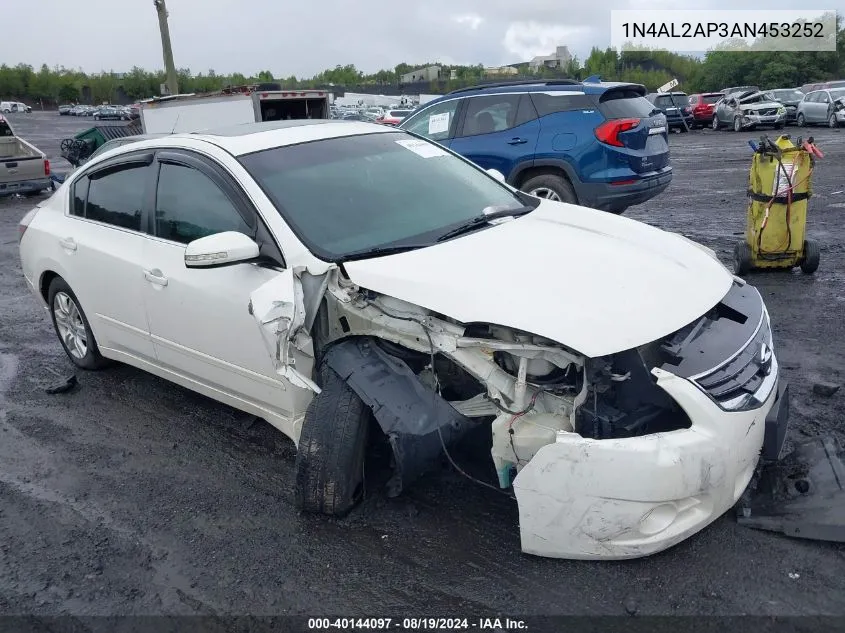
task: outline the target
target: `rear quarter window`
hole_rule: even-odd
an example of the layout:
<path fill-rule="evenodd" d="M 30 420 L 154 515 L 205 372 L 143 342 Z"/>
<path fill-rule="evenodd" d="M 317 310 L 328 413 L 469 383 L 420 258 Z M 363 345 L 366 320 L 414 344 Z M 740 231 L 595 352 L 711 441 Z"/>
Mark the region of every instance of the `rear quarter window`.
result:
<path fill-rule="evenodd" d="M 596 98 L 599 111 L 608 119 L 625 118 L 642 118 L 650 116 L 656 109 L 654 105 L 637 91 L 632 89 L 623 89 L 619 90 L 609 90 Z"/>
<path fill-rule="evenodd" d="M 595 103 L 590 96 L 583 94 L 574 94 L 563 91 L 558 92 L 546 93 L 539 92 L 530 93 L 530 97 L 539 116 L 544 116 L 552 113 L 588 109 L 595 109 Z"/>

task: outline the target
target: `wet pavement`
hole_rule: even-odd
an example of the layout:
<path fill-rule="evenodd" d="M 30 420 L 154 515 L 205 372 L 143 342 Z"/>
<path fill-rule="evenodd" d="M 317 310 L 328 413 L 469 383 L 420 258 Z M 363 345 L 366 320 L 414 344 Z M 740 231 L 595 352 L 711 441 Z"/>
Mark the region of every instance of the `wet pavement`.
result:
<path fill-rule="evenodd" d="M 511 500 L 465 479 L 445 466 L 396 500 L 375 495 L 343 521 L 300 515 L 293 506 L 294 445 L 266 424 L 125 365 L 97 373 L 79 372 L 79 386 L 67 393 L 49 396 L 44 390 L 73 372 L 48 319 L 25 288 L 17 255 L 17 223 L 35 200 L 0 199 L 0 569 L 0 613 L 77 614 L 426 614 L 623 614 L 634 604 L 639 614 L 845 614 L 845 546 L 792 539 L 739 527 L 729 514 L 691 539 L 662 554 L 638 561 L 604 563 L 541 559 L 520 553 L 516 508 Z M 771 312 L 780 362 L 793 394 L 790 441 L 827 432 L 843 438 L 843 390 L 828 398 L 812 392 L 814 381 L 845 383 L 845 130 L 811 129 L 826 157 L 816 166 L 809 232 L 822 243 L 821 267 L 813 277 L 798 272 L 754 274 L 748 278 L 761 289 Z M 730 262 L 733 244 L 744 228 L 746 178 L 751 156 L 746 141 L 760 134 L 704 131 L 671 136 L 675 179 L 665 194 L 627 214 L 702 242 Z M 50 155 L 55 170 L 67 169 L 58 158 L 60 139 L 94 123 L 52 113 L 11 116 L 18 132 Z"/>

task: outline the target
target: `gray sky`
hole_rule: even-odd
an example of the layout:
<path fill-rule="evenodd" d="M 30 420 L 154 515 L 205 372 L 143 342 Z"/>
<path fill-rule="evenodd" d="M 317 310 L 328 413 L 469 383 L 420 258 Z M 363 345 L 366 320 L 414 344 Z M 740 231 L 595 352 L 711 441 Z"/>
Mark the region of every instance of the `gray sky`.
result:
<path fill-rule="evenodd" d="M 556 45 L 567 45 L 582 61 L 593 45 L 608 47 L 610 9 L 683 9 L 676 0 L 428 0 L 421 2 L 393 2 L 382 0 L 167 0 L 175 62 L 195 73 L 213 68 L 217 73 L 241 72 L 248 75 L 268 68 L 276 76 L 309 76 L 338 64 L 352 63 L 365 72 L 394 67 L 398 62 L 428 62 L 495 65 L 525 61 L 535 55 L 552 53 Z M 59 65 L 95 72 L 102 70 L 128 71 L 134 64 L 149 69 L 163 67 L 156 12 L 152 0 L 38 0 L 37 5 L 20 0 L 2 0 L 3 25 L 22 24 L 22 29 L 4 29 L 0 48 L 0 62 Z M 796 8 L 795 0 L 770 0 L 748 3 L 731 0 L 696 0 L 689 8 Z M 845 10 L 845 0 L 825 0 L 818 8 Z M 85 37 L 89 26 L 97 37 Z"/>

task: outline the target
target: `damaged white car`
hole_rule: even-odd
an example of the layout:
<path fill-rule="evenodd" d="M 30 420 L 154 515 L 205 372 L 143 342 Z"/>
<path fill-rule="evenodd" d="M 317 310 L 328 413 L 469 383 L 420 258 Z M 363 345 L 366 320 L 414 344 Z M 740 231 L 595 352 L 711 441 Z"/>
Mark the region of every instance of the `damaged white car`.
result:
<path fill-rule="evenodd" d="M 759 293 L 728 272 L 709 249 L 644 224 L 591 209 L 529 197 L 440 146 L 386 126 L 358 122 L 294 121 L 257 124 L 142 141 L 103 154 L 73 173 L 56 193 L 22 219 L 20 250 L 25 281 L 49 312 L 68 357 L 80 368 L 96 369 L 111 359 L 131 364 L 267 420 L 297 443 L 296 498 L 303 509 L 342 516 L 360 500 L 371 445 L 387 441 L 393 457 L 388 495 L 399 494 L 469 430 L 486 424 L 492 431 L 491 455 L 500 486 L 517 497 L 523 551 L 539 555 L 570 558 L 633 558 L 661 551 L 701 530 L 731 507 L 744 491 L 760 459 L 778 458 L 788 423 L 788 389 L 779 377 L 768 314 Z"/>
<path fill-rule="evenodd" d="M 712 125 L 715 131 L 726 125 L 736 132 L 761 126 L 770 126 L 776 129 L 781 129 L 785 126 L 787 118 L 787 107 L 775 100 L 773 93 L 754 90 L 729 94 L 716 103 Z"/>

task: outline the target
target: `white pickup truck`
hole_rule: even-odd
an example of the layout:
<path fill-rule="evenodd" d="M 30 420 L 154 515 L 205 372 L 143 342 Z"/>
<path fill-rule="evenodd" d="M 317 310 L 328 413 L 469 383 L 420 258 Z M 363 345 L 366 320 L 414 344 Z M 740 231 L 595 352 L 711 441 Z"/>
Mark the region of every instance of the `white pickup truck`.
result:
<path fill-rule="evenodd" d="M 26 141 L 16 136 L 10 123 L 6 118 L 0 115 L 0 197 L 15 194 L 33 195 L 52 187 L 49 161 L 44 153 Z"/>

